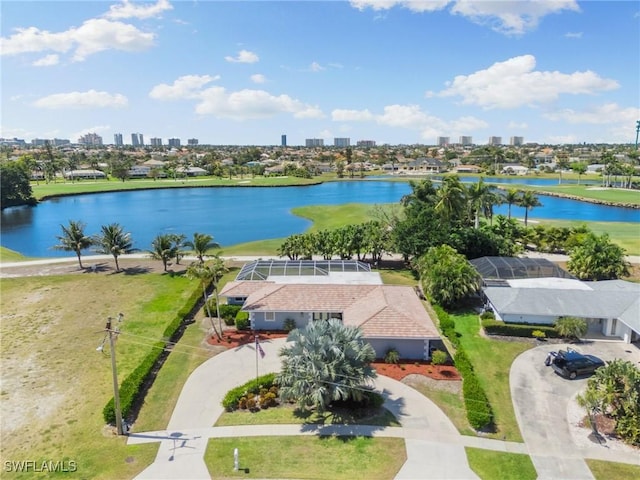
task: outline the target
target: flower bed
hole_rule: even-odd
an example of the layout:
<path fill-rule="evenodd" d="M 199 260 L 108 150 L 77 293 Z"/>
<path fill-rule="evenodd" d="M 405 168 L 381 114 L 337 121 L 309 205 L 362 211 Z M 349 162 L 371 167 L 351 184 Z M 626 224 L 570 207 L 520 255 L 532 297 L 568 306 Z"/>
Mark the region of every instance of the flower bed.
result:
<path fill-rule="evenodd" d="M 397 364 L 390 364 L 379 361 L 372 364 L 372 365 L 379 375 L 384 375 L 394 379 L 400 381 L 410 374 L 419 374 L 437 380 L 462 380 L 459 374 L 454 366 L 446 365 L 433 365 L 427 362 L 422 361 L 416 362 L 401 362 Z"/>

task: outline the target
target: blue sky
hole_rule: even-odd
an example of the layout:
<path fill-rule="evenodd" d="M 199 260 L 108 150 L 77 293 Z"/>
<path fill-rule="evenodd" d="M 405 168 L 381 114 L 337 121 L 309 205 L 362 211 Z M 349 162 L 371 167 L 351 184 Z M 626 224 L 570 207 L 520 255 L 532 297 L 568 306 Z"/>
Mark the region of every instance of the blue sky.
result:
<path fill-rule="evenodd" d="M 462 0 L 401 1 L 387 0 L 323 1 L 161 1 L 149 2 L 115 1 L 3 1 L 1 8 L 1 138 L 67 138 L 74 142 L 84 133 L 95 132 L 112 144 L 114 133 L 122 133 L 126 144 L 131 142 L 131 133 L 141 132 L 147 144 L 150 138 L 198 138 L 201 144 L 230 145 L 277 145 L 286 133 L 289 145 L 303 145 L 306 138 L 323 138 L 331 146 L 335 137 L 350 137 L 352 142 L 374 140 L 379 144 L 435 144 L 438 135 L 457 141 L 460 135 L 471 135 L 475 144 L 486 144 L 490 136 L 501 136 L 506 144 L 512 135 L 540 143 L 633 143 L 640 114 L 640 4 L 636 1 L 484 1 Z"/>

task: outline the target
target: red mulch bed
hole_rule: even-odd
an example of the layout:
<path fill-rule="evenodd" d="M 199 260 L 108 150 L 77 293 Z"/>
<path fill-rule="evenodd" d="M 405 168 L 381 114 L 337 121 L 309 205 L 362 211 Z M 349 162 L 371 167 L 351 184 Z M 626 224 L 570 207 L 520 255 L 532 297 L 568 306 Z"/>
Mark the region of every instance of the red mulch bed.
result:
<path fill-rule="evenodd" d="M 387 376 L 396 380 L 400 381 L 410 374 L 416 374 L 428 377 L 437 380 L 461 380 L 461 377 L 455 367 L 450 365 L 433 365 L 424 361 L 402 361 L 397 364 L 388 364 L 381 361 L 377 361 L 372 364 L 378 374 Z"/>
<path fill-rule="evenodd" d="M 388 364 L 379 360 L 371 364 L 377 373 L 394 379 L 400 381 L 410 374 L 419 374 L 437 380 L 462 380 L 459 374 L 453 365 L 433 365 L 424 361 L 402 361 L 397 364 Z M 221 341 L 214 335 L 206 339 L 208 344 L 218 346 L 223 346 L 232 349 L 255 341 L 255 337 L 253 331 L 238 331 L 234 329 L 228 329 L 223 331 Z M 282 331 L 260 331 L 259 338 L 262 343 L 271 339 L 286 338 L 287 333 Z"/>
<path fill-rule="evenodd" d="M 220 341 L 215 334 L 207 338 L 207 343 L 211 345 L 221 345 L 230 348 L 235 348 L 239 346 L 254 342 L 255 340 L 254 332 L 250 331 L 238 331 L 234 329 L 229 329 L 222 332 L 222 338 Z M 261 342 L 267 341 L 271 339 L 282 338 L 286 338 L 287 333 L 282 331 L 261 331 L 259 334 L 259 338 Z"/>

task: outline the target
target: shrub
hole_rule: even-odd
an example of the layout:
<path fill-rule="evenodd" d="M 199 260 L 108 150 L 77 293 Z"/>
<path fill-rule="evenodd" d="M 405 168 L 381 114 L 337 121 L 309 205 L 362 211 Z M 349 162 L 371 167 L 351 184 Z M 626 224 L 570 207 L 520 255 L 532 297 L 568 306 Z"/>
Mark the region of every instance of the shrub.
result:
<path fill-rule="evenodd" d="M 398 363 L 400 359 L 399 352 L 394 348 L 390 348 L 386 353 L 384 359 L 385 363 L 392 364 L 398 364 Z"/>
<path fill-rule="evenodd" d="M 432 353 L 431 358 L 431 363 L 434 365 L 442 365 L 446 363 L 448 359 L 448 354 L 445 352 L 441 350 L 436 350 Z"/>
<path fill-rule="evenodd" d="M 532 337 L 538 339 L 544 339 L 546 336 L 545 332 L 540 330 L 535 330 L 531 332 Z"/>
<path fill-rule="evenodd" d="M 249 313 L 247 312 L 242 311 L 238 311 L 235 318 L 235 326 L 237 330 L 245 330 L 249 328 L 250 321 L 249 320 Z"/>
<path fill-rule="evenodd" d="M 246 401 L 247 409 L 248 409 L 252 411 L 256 409 L 257 403 L 255 397 L 251 397 L 253 398 L 247 398 L 247 403 Z"/>
<path fill-rule="evenodd" d="M 230 390 L 225 396 L 222 402 L 222 406 L 228 411 L 232 411 L 236 409 L 241 398 L 244 397 L 248 400 L 250 396 L 254 397 L 256 393 L 259 393 L 260 389 L 263 388 L 271 389 L 275 383 L 275 372 L 260 376 L 257 379 L 253 379 L 241 385 Z"/>
<path fill-rule="evenodd" d="M 538 331 L 543 332 L 546 338 L 558 338 L 558 333 L 554 327 L 548 325 L 526 324 L 505 323 L 500 321 L 492 320 L 482 320 L 482 325 L 486 333 L 490 335 L 498 335 L 522 337 L 530 338 L 533 337 L 533 332 Z"/>
<path fill-rule="evenodd" d="M 493 311 L 489 310 L 486 310 L 482 312 L 480 316 L 483 320 L 487 319 L 491 319 L 491 320 L 495 319 L 495 314 Z"/>
<path fill-rule="evenodd" d="M 586 334 L 588 328 L 586 320 L 582 318 L 572 317 L 566 317 L 558 319 L 555 325 L 555 329 L 560 336 L 567 338 L 573 338 L 578 339 Z"/>
<path fill-rule="evenodd" d="M 296 324 L 295 320 L 291 318 L 286 318 L 283 324 L 283 329 L 287 332 L 289 332 L 295 329 L 296 329 Z"/>
<path fill-rule="evenodd" d="M 265 394 L 260 396 L 259 402 L 260 408 L 264 408 L 263 409 L 275 406 L 277 405 L 276 396 L 275 394 L 267 391 Z"/>
<path fill-rule="evenodd" d="M 493 417 L 492 410 L 487 397 L 476 376 L 473 373 L 463 379 L 463 395 L 465 403 L 465 407 L 467 412 L 467 418 L 470 424 L 474 429 L 479 430 L 491 425 L 493 421 Z"/>
<path fill-rule="evenodd" d="M 225 322 L 228 326 L 234 325 L 235 319 L 238 312 L 241 308 L 241 306 L 237 305 L 221 304 L 219 307 L 220 315 Z"/>

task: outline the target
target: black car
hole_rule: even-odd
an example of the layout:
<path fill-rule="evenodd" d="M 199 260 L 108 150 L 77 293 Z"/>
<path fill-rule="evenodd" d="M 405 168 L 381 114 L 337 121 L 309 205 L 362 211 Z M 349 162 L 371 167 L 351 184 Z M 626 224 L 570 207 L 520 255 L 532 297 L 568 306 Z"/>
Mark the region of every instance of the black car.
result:
<path fill-rule="evenodd" d="M 593 374 L 597 368 L 604 366 L 604 362 L 600 359 L 592 355 L 584 355 L 573 350 L 561 350 L 556 353 L 551 362 L 551 365 L 555 372 L 566 378 L 574 379 L 578 376 Z"/>

